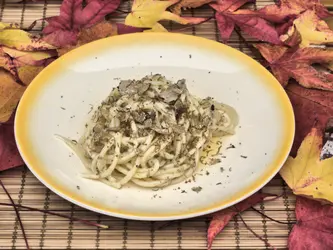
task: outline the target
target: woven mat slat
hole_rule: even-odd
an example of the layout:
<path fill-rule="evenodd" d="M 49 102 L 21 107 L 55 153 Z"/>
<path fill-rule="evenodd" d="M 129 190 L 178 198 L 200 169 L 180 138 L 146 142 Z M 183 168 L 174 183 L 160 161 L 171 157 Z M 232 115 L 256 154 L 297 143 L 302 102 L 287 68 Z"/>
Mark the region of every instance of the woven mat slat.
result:
<path fill-rule="evenodd" d="M 73 205 L 50 191 L 37 180 L 27 168 L 18 168 L 0 173 L 0 177 L 17 204 L 43 209 L 93 221 L 111 226 L 110 230 L 100 230 L 96 228 L 54 216 L 35 212 L 25 211 L 20 212 L 32 249 L 134 249 L 184 249 L 193 250 L 206 249 L 206 234 L 209 218 L 206 216 L 175 222 L 167 227 L 157 230 L 165 222 L 151 222 L 129 221 L 98 214 Z M 2 0 L 0 7 L 0 21 L 5 22 L 15 22 L 26 28 L 35 20 L 59 14 L 60 1 L 39 1 L 32 3 L 19 3 L 19 0 Z M 291 222 L 295 220 L 294 208 L 295 204 L 295 197 L 280 177 L 276 176 L 262 191 L 283 194 L 280 198 L 268 203 L 255 205 L 255 208 L 276 219 L 285 222 Z M 268 249 L 268 245 L 254 237 L 245 227 L 239 217 L 235 217 L 215 240 L 213 249 Z M 286 249 L 290 225 L 280 224 L 268 220 L 251 210 L 243 213 L 242 217 L 253 230 L 278 249 Z M 0 207 L 0 249 L 26 249 L 15 213 L 11 207 Z M 201 25 L 182 30 L 182 33 L 199 36 L 219 41 L 219 36 L 214 19 Z M 257 59 L 261 56 L 249 48 L 237 34 L 233 33 L 228 45 L 240 50 L 252 57 Z M 212 16 L 214 12 L 207 7 L 185 11 L 184 16 Z M 252 4 L 246 6 L 251 9 L 260 8 L 274 2 L 265 0 L 257 0 L 256 5 Z M 9 203 L 8 197 L 1 188 L 0 193 L 0 202 Z M 41 30 L 46 21 L 39 21 L 33 30 L 37 32 Z M 111 19 L 120 22 L 124 21 L 125 14 L 118 14 Z M 128 11 L 131 5 L 129 1 L 124 1 L 121 6 L 122 10 Z M 168 28 L 176 32 L 181 26 L 167 23 Z M 249 44 L 256 43 L 254 39 L 242 34 Z"/>

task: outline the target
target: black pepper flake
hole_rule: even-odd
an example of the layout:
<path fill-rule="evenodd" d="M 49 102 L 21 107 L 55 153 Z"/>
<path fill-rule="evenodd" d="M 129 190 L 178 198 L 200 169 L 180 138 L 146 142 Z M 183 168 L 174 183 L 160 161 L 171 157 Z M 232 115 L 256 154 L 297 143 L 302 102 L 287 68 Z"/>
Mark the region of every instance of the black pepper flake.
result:
<path fill-rule="evenodd" d="M 188 193 L 184 190 L 182 190 L 181 193 Z"/>
<path fill-rule="evenodd" d="M 267 153 L 264 154 L 267 155 Z"/>
<path fill-rule="evenodd" d="M 191 190 L 197 193 L 199 193 L 202 189 L 203 188 L 199 186 L 197 187 L 192 187 Z"/>
<path fill-rule="evenodd" d="M 212 72 L 210 71 L 207 73 L 210 74 Z"/>
<path fill-rule="evenodd" d="M 190 60 L 192 57 L 191 53 L 189 56 Z"/>
<path fill-rule="evenodd" d="M 210 174 L 207 170 L 206 173 L 207 176 Z"/>
<path fill-rule="evenodd" d="M 63 107 L 59 107 L 63 110 L 67 110 Z"/>
<path fill-rule="evenodd" d="M 221 173 L 225 172 L 224 171 L 224 168 L 222 166 L 220 169 Z"/>
<path fill-rule="evenodd" d="M 225 149 L 232 149 L 237 148 L 232 144 L 231 144 Z"/>
<path fill-rule="evenodd" d="M 62 98 L 63 98 L 62 94 L 61 97 Z"/>
<path fill-rule="evenodd" d="M 213 105 L 212 104 L 210 108 L 212 112 L 213 111 L 215 110 L 215 106 Z"/>
<path fill-rule="evenodd" d="M 97 57 L 94 58 L 97 59 Z"/>
<path fill-rule="evenodd" d="M 221 185 L 223 183 L 219 182 L 217 183 L 215 184 L 217 185 Z"/>
<path fill-rule="evenodd" d="M 229 172 L 233 171 L 232 170 L 231 166 L 229 169 Z"/>
<path fill-rule="evenodd" d="M 80 186 L 76 186 L 77 189 L 80 190 Z"/>
<path fill-rule="evenodd" d="M 247 156 L 241 155 L 239 156 L 245 159 L 247 158 Z"/>
<path fill-rule="evenodd" d="M 161 55 L 160 58 L 163 58 Z"/>
<path fill-rule="evenodd" d="M 229 178 L 229 175 L 227 175 L 227 178 Z"/>

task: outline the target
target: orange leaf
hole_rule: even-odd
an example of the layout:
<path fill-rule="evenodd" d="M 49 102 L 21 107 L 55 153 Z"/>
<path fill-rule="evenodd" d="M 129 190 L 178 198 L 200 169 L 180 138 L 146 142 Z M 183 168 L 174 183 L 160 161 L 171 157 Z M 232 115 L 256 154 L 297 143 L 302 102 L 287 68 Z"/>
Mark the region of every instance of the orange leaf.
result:
<path fill-rule="evenodd" d="M 0 122 L 4 122 L 8 121 L 21 97 L 25 89 L 26 88 L 22 86 L 15 82 L 11 75 L 4 70 L 0 68 Z"/>
<path fill-rule="evenodd" d="M 142 32 L 142 29 L 128 26 L 121 24 L 114 23 L 106 21 L 102 21 L 89 28 L 88 28 L 83 29 L 78 33 L 77 42 L 73 47 L 69 45 L 62 48 L 58 49 L 58 52 L 59 56 L 60 56 L 84 44 L 100 39 L 113 36 L 120 34 L 130 33 L 137 32 Z"/>
<path fill-rule="evenodd" d="M 331 61 L 333 57 L 333 50 L 328 50 L 316 48 L 289 48 L 281 46 L 277 46 L 266 44 L 257 44 L 256 47 L 268 62 L 273 73 L 282 86 L 287 86 L 289 79 L 292 78 L 296 80 L 301 86 L 308 88 L 313 88 L 333 91 L 333 75 L 318 71 L 314 67 L 310 66 L 315 63 L 327 63 Z"/>

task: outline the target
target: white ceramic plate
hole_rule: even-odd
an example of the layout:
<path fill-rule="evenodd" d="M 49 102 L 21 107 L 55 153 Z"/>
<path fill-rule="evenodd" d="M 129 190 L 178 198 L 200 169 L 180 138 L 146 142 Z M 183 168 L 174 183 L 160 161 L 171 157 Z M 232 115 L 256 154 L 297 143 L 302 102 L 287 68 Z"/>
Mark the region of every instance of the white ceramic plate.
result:
<path fill-rule="evenodd" d="M 53 191 L 64 198 L 78 205 L 100 213 L 129 219 L 152 220 L 168 220 L 193 217 L 213 212 L 232 205 L 247 197 L 265 185 L 279 170 L 289 153 L 294 135 L 294 116 L 289 100 L 283 89 L 274 77 L 264 68 L 246 55 L 223 44 L 197 37 L 178 34 L 147 34 L 122 35 L 97 41 L 81 47 L 63 56 L 51 64 L 38 75 L 27 89 L 18 107 L 15 123 L 16 140 L 22 156 L 27 165 L 37 178 Z M 190 91 L 200 97 L 212 96 L 217 100 L 232 106 L 238 111 L 240 123 L 234 136 L 227 137 L 224 141 L 224 149 L 232 143 L 236 148 L 222 151 L 225 156 L 221 163 L 210 167 L 195 178 L 197 182 L 183 183 L 156 191 L 130 186 L 118 190 L 96 181 L 81 178 L 79 173 L 84 172 L 84 167 L 76 156 L 60 141 L 53 136 L 59 134 L 77 140 L 84 131 L 85 125 L 93 113 L 91 109 L 99 104 L 119 82 L 119 79 L 140 78 L 151 73 L 160 73 L 171 79 L 185 78 Z M 201 185 L 202 191 L 197 193 L 190 189 Z"/>

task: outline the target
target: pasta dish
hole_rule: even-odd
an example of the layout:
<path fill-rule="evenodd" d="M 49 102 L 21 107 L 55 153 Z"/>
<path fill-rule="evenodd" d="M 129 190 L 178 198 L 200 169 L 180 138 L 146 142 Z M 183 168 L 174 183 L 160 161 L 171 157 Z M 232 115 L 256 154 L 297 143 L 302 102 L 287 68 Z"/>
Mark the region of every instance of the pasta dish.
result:
<path fill-rule="evenodd" d="M 78 142 L 61 137 L 75 152 L 84 164 L 89 173 L 83 176 L 87 178 L 99 180 L 115 188 L 120 188 L 127 183 L 131 182 L 139 186 L 151 188 L 163 187 L 180 182 L 192 176 L 198 168 L 200 152 L 212 137 L 221 137 L 233 133 L 238 121 L 237 114 L 233 108 L 227 105 L 217 102 L 211 97 L 201 99 L 191 94 L 187 88 L 184 79 L 173 83 L 160 74 L 146 76 L 139 80 L 122 80 L 117 88 L 113 89 L 109 96 L 103 101 L 94 114 L 91 121 L 87 122 L 85 133 Z"/>

